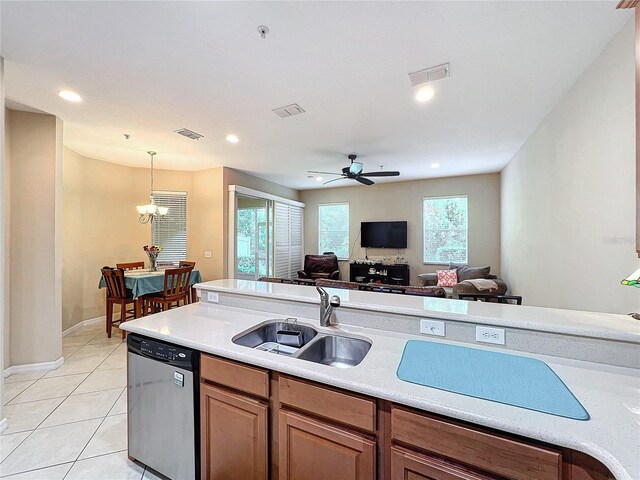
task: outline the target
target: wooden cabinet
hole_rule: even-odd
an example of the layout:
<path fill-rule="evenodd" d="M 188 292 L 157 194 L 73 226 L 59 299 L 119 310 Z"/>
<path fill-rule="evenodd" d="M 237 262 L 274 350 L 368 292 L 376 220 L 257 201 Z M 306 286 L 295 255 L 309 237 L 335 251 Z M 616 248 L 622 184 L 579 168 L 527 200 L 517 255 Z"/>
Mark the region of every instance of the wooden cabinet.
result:
<path fill-rule="evenodd" d="M 423 455 L 396 447 L 391 447 L 391 480 L 493 480 L 499 477 L 489 477 L 445 462 L 436 458 Z"/>
<path fill-rule="evenodd" d="M 349 431 L 320 420 L 313 419 L 304 415 L 282 409 L 279 412 L 279 462 L 280 480 L 375 480 L 376 476 L 376 442 L 365 435 Z"/>
<path fill-rule="evenodd" d="M 214 386 L 202 384 L 200 396 L 201 428 L 201 463 L 202 479 L 229 480 L 241 479 L 248 480 L 266 480 L 268 476 L 268 439 L 267 435 L 268 407 L 266 403 L 240 394 L 236 394 Z"/>

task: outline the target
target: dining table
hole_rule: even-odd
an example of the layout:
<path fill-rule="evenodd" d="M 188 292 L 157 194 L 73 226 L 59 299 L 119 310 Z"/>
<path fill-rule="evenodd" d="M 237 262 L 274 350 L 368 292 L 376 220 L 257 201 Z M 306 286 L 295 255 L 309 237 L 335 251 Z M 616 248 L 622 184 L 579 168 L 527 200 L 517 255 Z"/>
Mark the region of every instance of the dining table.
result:
<path fill-rule="evenodd" d="M 138 269 L 134 270 L 128 270 L 124 272 L 125 287 L 132 292 L 132 296 L 135 300 L 136 319 L 140 317 L 142 313 L 142 296 L 157 292 L 162 292 L 164 289 L 164 281 L 165 273 L 163 269 L 159 269 L 156 271 L 150 271 L 147 269 Z M 190 282 L 190 286 L 202 282 L 202 278 L 201 273 L 195 269 L 191 271 Z M 106 284 L 104 277 L 101 277 L 98 288 L 105 288 Z M 193 298 L 194 292 L 191 293 Z"/>

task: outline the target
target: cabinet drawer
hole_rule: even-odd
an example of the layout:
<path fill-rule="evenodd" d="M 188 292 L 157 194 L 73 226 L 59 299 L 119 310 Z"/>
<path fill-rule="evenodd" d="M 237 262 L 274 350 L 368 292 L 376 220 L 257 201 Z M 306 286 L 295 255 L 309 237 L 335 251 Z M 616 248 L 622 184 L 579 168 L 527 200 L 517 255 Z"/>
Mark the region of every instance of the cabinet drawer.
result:
<path fill-rule="evenodd" d="M 398 442 L 441 455 L 471 466 L 515 480 L 557 480 L 561 479 L 562 458 L 561 453 L 534 445 L 523 443 L 512 439 L 454 423 L 449 423 L 428 415 L 411 411 L 393 406 L 391 417 L 391 429 L 393 441 Z"/>
<path fill-rule="evenodd" d="M 261 369 L 203 354 L 201 357 L 201 379 L 225 386 L 262 398 L 267 399 L 269 395 L 269 374 L 267 370 Z"/>
<path fill-rule="evenodd" d="M 325 418 L 369 432 L 375 432 L 376 424 L 376 403 L 369 399 L 340 391 L 324 386 L 318 386 L 285 376 L 279 376 L 279 399 L 281 403 L 316 415 Z"/>
<path fill-rule="evenodd" d="M 391 447 L 391 480 L 431 480 L 435 479 L 442 480 L 493 480 L 497 477 L 489 477 L 442 461 L 442 460 L 430 457 L 396 447 Z"/>

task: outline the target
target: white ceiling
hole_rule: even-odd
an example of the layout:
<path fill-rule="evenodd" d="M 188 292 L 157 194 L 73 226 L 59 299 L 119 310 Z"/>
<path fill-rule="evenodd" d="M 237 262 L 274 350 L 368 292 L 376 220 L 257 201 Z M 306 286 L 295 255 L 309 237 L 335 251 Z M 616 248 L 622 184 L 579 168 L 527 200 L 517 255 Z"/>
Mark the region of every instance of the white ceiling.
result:
<path fill-rule="evenodd" d="M 1 52 L 5 59 L 6 95 L 10 99 L 56 115 L 64 120 L 64 144 L 86 156 L 133 166 L 148 166 L 147 150 L 157 150 L 157 167 L 193 171 L 225 164 L 294 188 L 318 188 L 318 182 L 307 178 L 307 169 L 337 171 L 347 163 L 346 153 L 358 153 L 367 170 L 400 169 L 399 180 L 500 171 L 554 105 L 631 15 L 631 11 L 614 10 L 616 2 L 121 2 L 1 2 Z M 436 97 L 426 105 L 415 104 L 407 73 L 446 62 L 451 63 L 451 78 L 435 83 Z M 307 113 L 282 120 L 270 110 L 296 101 Z M 84 97 L 81 104 L 70 104 L 56 96 L 60 89 L 72 89 Z M 184 126 L 205 136 L 197 142 L 173 132 Z M 263 41 L 255 29 L 266 24 L 272 32 Z M 224 141 L 229 132 L 241 138 L 236 146 Z M 433 161 L 443 165 L 437 171 L 428 167 Z"/>

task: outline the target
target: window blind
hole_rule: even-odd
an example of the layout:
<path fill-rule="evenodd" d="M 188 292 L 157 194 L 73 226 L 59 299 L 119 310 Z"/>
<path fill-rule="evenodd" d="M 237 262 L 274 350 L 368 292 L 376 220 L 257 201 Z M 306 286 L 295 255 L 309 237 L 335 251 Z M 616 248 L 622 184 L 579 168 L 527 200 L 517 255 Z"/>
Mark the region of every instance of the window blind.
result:
<path fill-rule="evenodd" d="M 297 271 L 302 269 L 303 241 L 303 209 L 296 206 L 275 202 L 274 207 L 274 276 L 280 278 L 292 278 L 297 275 Z"/>
<path fill-rule="evenodd" d="M 186 260 L 187 252 L 187 192 L 180 192 L 154 191 L 153 196 L 156 205 L 166 207 L 169 209 L 167 213 L 162 221 L 154 221 L 152 224 L 152 244 L 161 246 L 163 250 L 158 257 L 158 263 L 161 265 L 178 265 L 179 261 Z"/>

